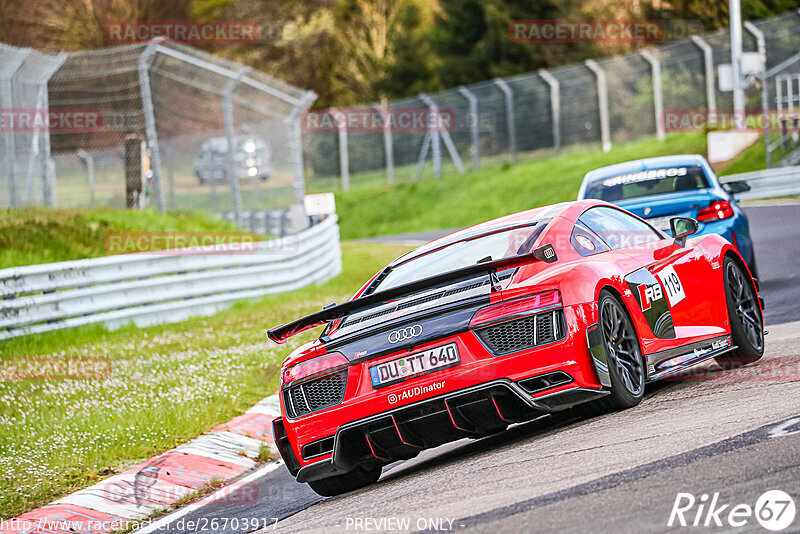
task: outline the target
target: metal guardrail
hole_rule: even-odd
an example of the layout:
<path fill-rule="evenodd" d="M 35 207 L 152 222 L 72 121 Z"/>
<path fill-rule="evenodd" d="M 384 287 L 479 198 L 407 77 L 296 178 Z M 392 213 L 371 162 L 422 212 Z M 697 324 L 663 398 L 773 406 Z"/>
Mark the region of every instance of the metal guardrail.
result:
<path fill-rule="evenodd" d="M 239 300 L 292 290 L 314 283 L 323 282 L 341 273 L 341 251 L 337 218 L 332 215 L 320 223 L 298 234 L 271 241 L 259 242 L 253 251 L 219 254 L 203 254 L 194 249 L 128 254 L 49 264 L 0 269 L 0 339 L 102 322 L 111 329 L 132 322 L 138 326 L 177 321 L 193 316 L 211 314 Z"/>
<path fill-rule="evenodd" d="M 800 166 L 789 166 L 787 167 L 778 167 L 759 171 L 723 176 L 719 178 L 721 183 L 736 181 L 746 181 L 751 187 L 750 191 L 735 195 L 738 200 L 750 200 L 795 195 L 800 195 Z"/>

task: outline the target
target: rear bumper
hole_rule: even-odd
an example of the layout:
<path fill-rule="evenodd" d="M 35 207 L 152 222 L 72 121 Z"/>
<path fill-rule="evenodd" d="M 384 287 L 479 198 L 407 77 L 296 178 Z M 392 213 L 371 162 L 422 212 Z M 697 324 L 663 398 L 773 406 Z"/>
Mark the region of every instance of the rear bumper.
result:
<path fill-rule="evenodd" d="M 381 465 L 413 457 L 421 450 L 464 438 L 486 435 L 502 429 L 509 424 L 527 421 L 551 412 L 559 411 L 608 394 L 608 390 L 573 387 L 535 398 L 520 384 L 507 379 L 500 379 L 421 401 L 343 425 L 334 435 L 332 453 L 327 458 L 300 468 L 281 423 L 276 420 L 276 442 L 287 466 L 300 483 L 350 472 L 358 466 Z"/>
<path fill-rule="evenodd" d="M 461 361 L 459 365 L 375 390 L 371 382 L 369 366 L 404 354 L 405 350 L 381 356 L 349 367 L 344 398 L 340 404 L 295 418 L 287 418 L 286 397 L 281 393 L 282 418 L 275 430 L 276 442 L 291 472 L 318 473 L 314 478 L 352 469 L 357 465 L 376 462 L 383 463 L 413 456 L 421 449 L 433 447 L 449 441 L 486 434 L 515 422 L 528 420 L 549 412 L 557 411 L 588 399 L 584 391 L 604 393 L 587 346 L 586 327 L 596 322 L 596 305 L 588 303 L 564 307 L 565 337 L 554 342 L 503 355 L 494 355 L 472 330 L 438 338 L 407 349 L 413 352 L 456 342 Z M 346 442 L 354 455 L 334 452 Z M 410 411 L 420 407 L 427 413 L 414 415 Z M 369 425 L 366 434 L 376 439 L 366 440 L 363 425 Z M 481 393 L 473 402 L 465 396 Z M 546 378 L 560 376 L 557 381 Z"/>

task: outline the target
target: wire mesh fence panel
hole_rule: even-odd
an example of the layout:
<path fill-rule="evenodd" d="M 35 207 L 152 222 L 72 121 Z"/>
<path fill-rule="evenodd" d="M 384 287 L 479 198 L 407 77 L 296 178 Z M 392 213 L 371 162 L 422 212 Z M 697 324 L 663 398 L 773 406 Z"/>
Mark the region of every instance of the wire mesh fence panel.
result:
<path fill-rule="evenodd" d="M 609 119 L 611 136 L 614 142 L 624 142 L 656 134 L 656 116 L 654 104 L 654 89 L 652 68 L 640 54 L 631 54 L 597 62 L 606 74 L 608 93 L 614 97 L 609 99 Z"/>
<path fill-rule="evenodd" d="M 513 91 L 515 102 L 515 125 L 518 149 L 522 152 L 528 152 L 553 147 L 554 143 L 553 124 L 553 115 L 551 107 L 551 97 L 549 85 L 537 74 L 527 74 L 525 75 L 508 78 L 507 82 Z"/>
<path fill-rule="evenodd" d="M 582 65 L 576 65 L 553 70 L 552 73 L 560 83 L 561 97 L 561 117 L 562 141 L 565 145 L 574 144 L 599 143 L 601 138 L 600 119 L 598 100 L 597 81 L 589 69 Z"/>

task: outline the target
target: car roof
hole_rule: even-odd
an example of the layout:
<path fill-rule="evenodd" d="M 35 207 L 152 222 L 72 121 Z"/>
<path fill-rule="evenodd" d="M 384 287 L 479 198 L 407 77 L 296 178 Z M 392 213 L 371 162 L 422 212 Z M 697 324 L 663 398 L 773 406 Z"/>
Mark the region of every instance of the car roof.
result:
<path fill-rule="evenodd" d="M 584 183 L 625 173 L 632 172 L 678 166 L 702 166 L 705 162 L 703 156 L 696 154 L 691 154 L 687 155 L 673 155 L 639 159 L 599 168 L 589 171 L 584 178 Z"/>

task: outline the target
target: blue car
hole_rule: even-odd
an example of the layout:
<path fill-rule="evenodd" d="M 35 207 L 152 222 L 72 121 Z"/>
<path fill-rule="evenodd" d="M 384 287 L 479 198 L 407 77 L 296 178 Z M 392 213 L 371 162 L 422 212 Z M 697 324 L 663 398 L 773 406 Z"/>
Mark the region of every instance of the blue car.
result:
<path fill-rule="evenodd" d="M 601 199 L 620 206 L 647 220 L 655 227 L 668 233 L 670 229 L 669 221 L 670 217 L 690 217 L 699 221 L 699 234 L 717 233 L 723 236 L 736 246 L 748 264 L 752 274 L 756 276 L 756 260 L 747 217 L 733 196 L 751 189 L 746 182 L 729 182 L 721 185 L 715 173 L 705 158 L 699 155 L 676 155 L 635 160 L 593 170 L 585 175 L 578 196 L 578 200 L 588 198 Z"/>

